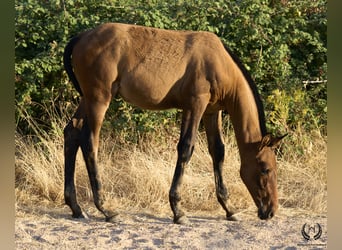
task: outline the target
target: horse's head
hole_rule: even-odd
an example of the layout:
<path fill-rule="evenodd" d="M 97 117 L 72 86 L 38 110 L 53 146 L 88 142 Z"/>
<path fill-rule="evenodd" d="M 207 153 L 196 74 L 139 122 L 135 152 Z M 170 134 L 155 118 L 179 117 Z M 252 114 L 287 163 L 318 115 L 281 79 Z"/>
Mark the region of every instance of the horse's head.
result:
<path fill-rule="evenodd" d="M 242 163 L 240 174 L 242 179 L 249 191 L 258 209 L 258 217 L 261 219 L 269 219 L 273 217 L 278 207 L 277 180 L 277 175 L 276 158 L 274 150 L 279 144 L 281 140 L 284 136 L 274 138 L 267 134 L 261 141 L 261 142 L 255 145 L 254 149 L 249 152 L 250 157 L 248 157 L 248 161 Z"/>

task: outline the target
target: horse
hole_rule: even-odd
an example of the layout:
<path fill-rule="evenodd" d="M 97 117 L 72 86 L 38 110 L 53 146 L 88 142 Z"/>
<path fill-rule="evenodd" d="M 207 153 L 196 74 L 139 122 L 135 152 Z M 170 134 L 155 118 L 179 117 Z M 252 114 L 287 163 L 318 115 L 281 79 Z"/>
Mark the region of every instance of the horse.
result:
<path fill-rule="evenodd" d="M 278 206 L 276 157 L 274 150 L 279 144 L 284 136 L 272 136 L 266 132 L 265 118 L 263 105 L 255 84 L 246 69 L 240 61 L 220 39 L 215 33 L 200 31 L 178 31 L 118 23 L 104 23 L 90 30 L 85 31 L 70 39 L 64 50 L 63 59 L 64 67 L 70 80 L 81 96 L 78 108 L 64 129 L 64 147 L 65 173 L 64 193 L 65 203 L 71 208 L 73 218 L 87 217 L 77 202 L 74 180 L 76 153 L 81 148 L 89 177 L 95 205 L 104 216 L 106 221 L 114 221 L 118 213 L 105 207 L 102 184 L 99 177 L 97 161 L 100 131 L 104 117 L 112 98 L 119 96 L 124 100 L 142 109 L 159 110 L 174 108 L 182 110 L 180 136 L 177 146 L 177 160 L 174 174 L 169 192 L 169 201 L 173 214 L 173 223 L 184 224 L 189 221 L 179 204 L 181 197 L 179 192 L 184 170 L 192 155 L 200 122 L 202 120 L 205 128 L 209 151 L 213 164 L 217 200 L 225 211 L 227 220 L 236 220 L 234 209 L 228 206 L 228 192 L 223 180 L 222 172 L 224 160 L 225 149 L 222 132 L 222 111 L 225 110 L 229 115 L 233 125 L 241 162 L 240 175 L 258 209 L 258 217 L 263 220 L 273 218 Z"/>

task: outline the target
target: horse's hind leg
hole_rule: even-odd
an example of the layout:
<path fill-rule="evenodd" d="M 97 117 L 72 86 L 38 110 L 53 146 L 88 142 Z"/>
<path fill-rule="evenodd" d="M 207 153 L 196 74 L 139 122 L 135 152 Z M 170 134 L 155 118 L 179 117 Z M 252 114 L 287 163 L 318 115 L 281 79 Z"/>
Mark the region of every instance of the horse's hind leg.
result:
<path fill-rule="evenodd" d="M 223 143 L 222 134 L 222 126 L 221 110 L 213 114 L 205 114 L 203 117 L 203 121 L 205 126 L 208 143 L 209 151 L 213 161 L 215 181 L 216 191 L 217 198 L 220 204 L 226 212 L 226 216 L 228 220 L 235 220 L 234 215 L 233 217 L 234 212 L 228 206 L 228 192 L 226 187 L 224 184 L 222 174 L 222 169 L 224 160 L 225 148 Z"/>
<path fill-rule="evenodd" d="M 116 214 L 109 211 L 104 208 L 103 192 L 99 174 L 98 172 L 97 159 L 99 140 L 100 131 L 105 114 L 110 102 L 110 98 L 106 99 L 94 98 L 90 101 L 86 102 L 86 119 L 82 129 L 81 140 L 80 144 L 86 165 L 91 186 L 93 194 L 94 202 L 99 211 L 105 215 L 106 221 L 112 220 Z"/>
<path fill-rule="evenodd" d="M 83 218 L 87 215 L 83 213 L 81 209 L 77 202 L 75 186 L 74 182 L 75 166 L 76 155 L 80 144 L 81 131 L 83 126 L 84 118 L 84 112 L 83 105 L 82 100 L 75 114 L 71 120 L 67 125 L 64 130 L 64 145 L 65 173 L 64 196 L 66 204 L 71 208 L 72 212 L 72 217 L 77 218 Z"/>

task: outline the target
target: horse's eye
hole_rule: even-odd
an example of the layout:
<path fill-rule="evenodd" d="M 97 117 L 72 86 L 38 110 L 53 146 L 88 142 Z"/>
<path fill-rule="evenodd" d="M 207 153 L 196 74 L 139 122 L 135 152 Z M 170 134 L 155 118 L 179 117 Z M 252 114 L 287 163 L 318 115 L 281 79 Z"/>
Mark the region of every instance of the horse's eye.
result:
<path fill-rule="evenodd" d="M 265 168 L 261 170 L 261 174 L 264 175 L 265 175 L 269 174 L 270 170 L 266 168 Z"/>

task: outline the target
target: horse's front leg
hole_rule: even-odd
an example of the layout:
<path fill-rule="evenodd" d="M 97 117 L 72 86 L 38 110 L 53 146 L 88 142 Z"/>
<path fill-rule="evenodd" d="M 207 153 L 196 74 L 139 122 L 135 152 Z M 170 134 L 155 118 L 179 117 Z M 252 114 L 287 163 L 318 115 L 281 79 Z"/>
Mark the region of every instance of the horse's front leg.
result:
<path fill-rule="evenodd" d="M 212 114 L 208 114 L 203 116 L 203 120 L 206 132 L 208 143 L 209 152 L 212 158 L 213 162 L 215 182 L 216 189 L 216 193 L 218 201 L 226 213 L 226 218 L 229 220 L 236 220 L 236 217 L 233 216 L 234 210 L 228 204 L 228 192 L 223 180 L 222 171 L 223 163 L 224 161 L 225 149 L 222 137 L 222 122 L 221 111 Z"/>
<path fill-rule="evenodd" d="M 194 141 L 195 137 L 194 132 L 188 127 L 191 127 L 190 120 L 191 113 L 188 111 L 184 111 L 183 114 L 181 132 L 181 136 L 177 146 L 178 157 L 174 175 L 173 178 L 172 184 L 170 189 L 169 196 L 170 205 L 174 215 L 174 223 L 181 224 L 187 224 L 188 222 L 184 212 L 180 209 L 178 204 L 181 199 L 179 192 L 179 188 L 182 182 L 184 172 L 184 168 L 186 164 L 190 159 L 194 148 Z"/>
<path fill-rule="evenodd" d="M 189 110 L 184 110 L 183 113 L 182 120 L 181 133 L 179 142 L 177 146 L 178 157 L 175 172 L 173 178 L 172 184 L 170 189 L 169 196 L 170 205 L 174 215 L 174 223 L 181 224 L 185 224 L 189 222 L 183 211 L 179 207 L 179 203 L 181 199 L 179 192 L 179 188 L 182 182 L 184 172 L 184 168 L 189 161 L 191 157 L 193 152 L 196 139 L 196 135 L 202 115 L 204 111 L 206 106 L 206 102 L 197 102 L 198 105 L 194 105 L 195 109 L 191 111 Z"/>

